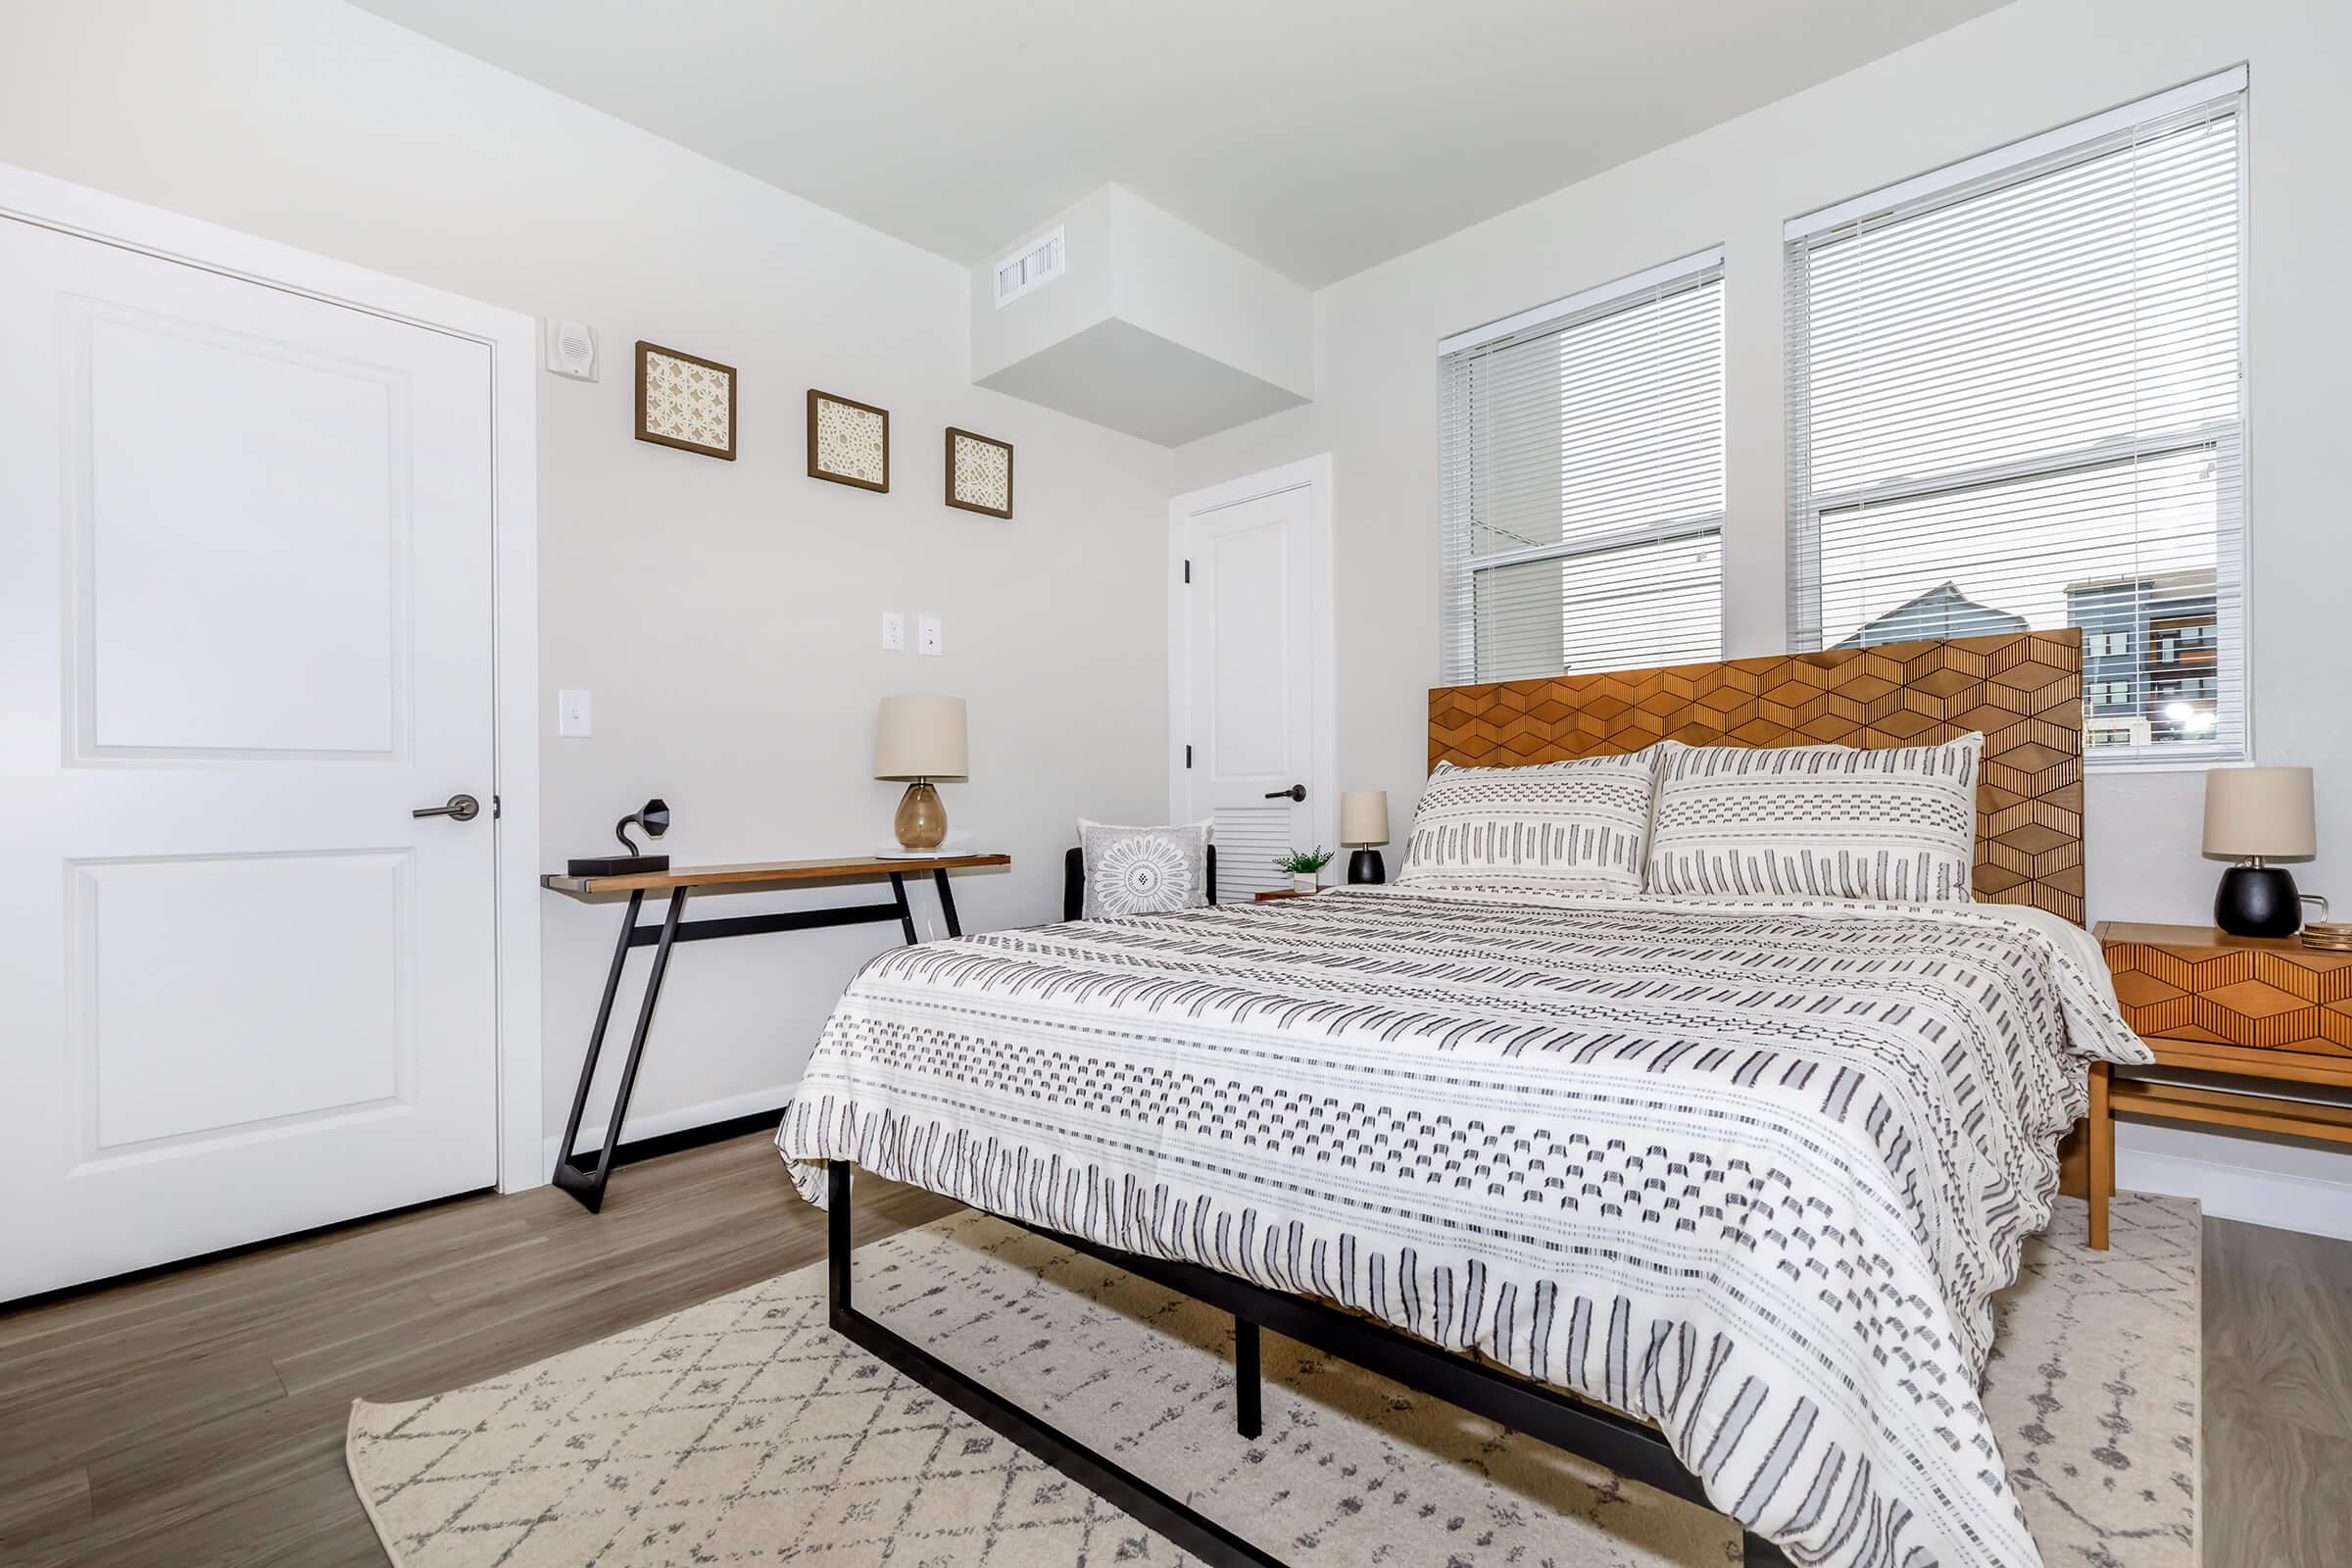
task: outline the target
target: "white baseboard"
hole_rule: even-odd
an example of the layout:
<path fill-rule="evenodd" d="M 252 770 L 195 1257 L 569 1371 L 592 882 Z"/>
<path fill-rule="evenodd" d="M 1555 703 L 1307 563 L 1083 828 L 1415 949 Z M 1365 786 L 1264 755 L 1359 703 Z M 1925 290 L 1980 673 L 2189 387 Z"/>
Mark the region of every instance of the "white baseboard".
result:
<path fill-rule="evenodd" d="M 663 1111 L 631 1114 L 623 1126 L 622 1145 L 777 1108 L 792 1099 L 798 1088 L 798 1081 Z M 603 1148 L 607 1130 L 605 1125 L 582 1128 L 574 1149 L 594 1152 Z M 553 1170 L 562 1140 L 560 1130 L 545 1137 L 542 1169 Z"/>
<path fill-rule="evenodd" d="M 2205 1215 L 2352 1241 L 2352 1180 L 2203 1158 L 2177 1152 L 2118 1147 L 2117 1188 L 2198 1200 Z M 2144 1137 L 2160 1129 L 2133 1128 Z"/>

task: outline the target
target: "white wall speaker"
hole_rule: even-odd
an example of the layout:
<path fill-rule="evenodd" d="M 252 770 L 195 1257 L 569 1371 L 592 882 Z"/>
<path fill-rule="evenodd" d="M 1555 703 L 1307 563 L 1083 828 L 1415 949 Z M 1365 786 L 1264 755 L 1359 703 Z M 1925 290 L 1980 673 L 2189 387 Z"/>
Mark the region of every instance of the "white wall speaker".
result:
<path fill-rule="evenodd" d="M 595 331 L 588 323 L 574 319 L 550 318 L 545 322 L 546 368 L 552 373 L 590 382 L 598 380 L 599 352 Z"/>

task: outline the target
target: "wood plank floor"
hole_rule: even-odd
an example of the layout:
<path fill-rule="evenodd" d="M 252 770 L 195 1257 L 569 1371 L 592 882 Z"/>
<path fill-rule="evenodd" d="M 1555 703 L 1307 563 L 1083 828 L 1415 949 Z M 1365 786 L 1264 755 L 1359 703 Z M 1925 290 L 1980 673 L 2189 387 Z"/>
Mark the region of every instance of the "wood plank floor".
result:
<path fill-rule="evenodd" d="M 752 1136 L 633 1165 L 615 1177 L 604 1214 L 592 1217 L 556 1190 L 465 1200 L 12 1312 L 0 1311 L 0 1565 L 380 1565 L 384 1560 L 343 1470 L 342 1442 L 351 1399 L 408 1399 L 482 1378 L 821 1257 L 821 1216 L 793 1197 L 765 1136 Z M 2352 1244 L 2215 1220 L 2205 1235 L 2205 1563 L 2208 1568 L 2296 1568 L 2352 1561 Z M 859 1200 L 861 1240 L 932 1218 L 953 1205 L 902 1187 Z"/>

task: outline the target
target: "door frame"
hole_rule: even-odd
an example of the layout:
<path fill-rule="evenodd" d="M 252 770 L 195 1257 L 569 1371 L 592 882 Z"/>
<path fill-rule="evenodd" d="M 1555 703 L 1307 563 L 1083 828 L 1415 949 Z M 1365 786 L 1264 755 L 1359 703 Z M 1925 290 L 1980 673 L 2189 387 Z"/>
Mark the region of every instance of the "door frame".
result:
<path fill-rule="evenodd" d="M 13 220 L 484 344 L 492 354 L 493 768 L 497 1009 L 497 1106 L 499 1189 L 504 1192 L 548 1184 L 542 1150 L 539 828 L 540 809 L 535 322 L 530 317 L 5 164 L 0 164 L 0 219 Z"/>
<path fill-rule="evenodd" d="M 1308 491 L 1308 635 L 1317 660 L 1310 690 L 1314 709 L 1311 718 L 1309 799 L 1315 841 L 1331 846 L 1337 858 L 1338 802 L 1336 787 L 1336 667 L 1333 610 L 1333 514 L 1334 468 L 1332 455 L 1327 453 L 1174 496 L 1169 503 L 1168 552 L 1169 663 L 1168 820 L 1182 821 L 1190 810 L 1184 753 L 1190 727 L 1191 618 L 1186 599 L 1186 534 L 1192 517 L 1295 490 Z"/>

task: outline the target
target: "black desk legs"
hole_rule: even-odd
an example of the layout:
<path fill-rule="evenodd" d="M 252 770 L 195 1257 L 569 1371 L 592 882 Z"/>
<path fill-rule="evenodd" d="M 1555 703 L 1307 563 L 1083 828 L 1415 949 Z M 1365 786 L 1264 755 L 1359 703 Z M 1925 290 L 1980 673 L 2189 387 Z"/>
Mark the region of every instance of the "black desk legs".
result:
<path fill-rule="evenodd" d="M 673 890 L 660 931 L 653 964 L 602 1147 L 592 1169 L 585 1168 L 574 1147 L 627 954 L 637 930 L 636 919 L 643 898 L 643 891 L 633 892 L 612 959 L 553 1176 L 556 1185 L 571 1193 L 591 1213 L 599 1211 L 657 1003 L 688 895 L 683 887 Z"/>
<path fill-rule="evenodd" d="M 961 934 L 956 910 L 951 888 L 949 875 L 945 868 L 935 868 L 934 875 L 938 896 L 944 918 L 946 932 L 950 938 L 959 938 Z"/>
<path fill-rule="evenodd" d="M 894 897 L 896 913 L 902 925 L 906 946 L 917 945 L 918 938 L 902 873 L 894 871 L 888 875 Z"/>
<path fill-rule="evenodd" d="M 904 879 L 903 873 L 893 872 L 889 876 L 895 903 L 895 909 L 900 920 L 906 945 L 917 945 L 918 938 Z M 947 935 L 951 938 L 961 937 L 961 932 L 948 873 L 945 868 L 936 868 L 933 873 Z"/>
<path fill-rule="evenodd" d="M 689 892 L 684 886 L 674 890 L 660 927 L 638 925 L 644 892 L 631 894 L 607 977 L 553 1176 L 556 1185 L 572 1194 L 591 1213 L 599 1210 L 672 947 L 678 943 L 897 919 L 907 946 L 919 941 L 903 872 L 890 872 L 893 902 L 679 922 Z M 651 944 L 657 952 L 616 1093 L 604 1147 L 592 1162 L 574 1152 L 590 1090 L 611 1019 L 628 951 Z M 947 871 L 941 867 L 933 871 L 947 935 L 959 938 L 961 932 Z"/>

